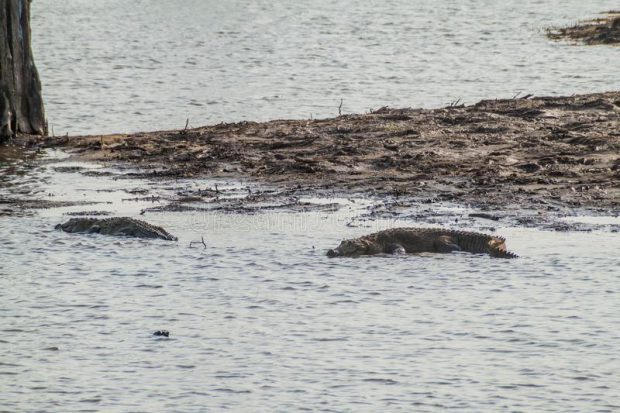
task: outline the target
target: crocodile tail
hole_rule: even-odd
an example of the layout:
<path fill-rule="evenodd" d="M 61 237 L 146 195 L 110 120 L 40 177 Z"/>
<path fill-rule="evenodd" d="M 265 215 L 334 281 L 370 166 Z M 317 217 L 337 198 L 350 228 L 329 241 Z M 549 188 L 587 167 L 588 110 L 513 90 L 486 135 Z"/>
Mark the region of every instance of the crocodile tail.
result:
<path fill-rule="evenodd" d="M 519 256 L 503 248 L 499 248 L 495 247 L 497 248 L 491 248 L 489 252 L 489 253 L 492 257 L 499 258 L 504 258 L 508 259 L 517 258 Z"/>
<path fill-rule="evenodd" d="M 518 258 L 517 255 L 507 250 L 505 243 L 505 238 L 496 236 L 494 236 L 488 243 L 488 252 L 492 257 L 501 258 Z"/>
<path fill-rule="evenodd" d="M 463 231 L 457 231 L 453 233 L 456 237 L 456 242 L 461 249 L 461 250 L 472 253 L 487 253 L 493 249 L 498 249 L 505 242 L 497 237 L 492 237 L 483 234 Z"/>

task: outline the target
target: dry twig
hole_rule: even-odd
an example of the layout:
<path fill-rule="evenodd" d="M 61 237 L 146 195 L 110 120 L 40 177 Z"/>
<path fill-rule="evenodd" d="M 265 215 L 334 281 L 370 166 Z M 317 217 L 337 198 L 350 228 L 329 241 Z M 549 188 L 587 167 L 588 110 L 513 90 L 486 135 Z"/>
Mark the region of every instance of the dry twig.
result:
<path fill-rule="evenodd" d="M 201 237 L 201 241 L 191 241 L 189 247 L 192 248 L 194 244 L 201 244 L 205 247 L 202 249 L 206 249 L 207 247 L 207 246 L 204 240 L 204 237 Z"/>

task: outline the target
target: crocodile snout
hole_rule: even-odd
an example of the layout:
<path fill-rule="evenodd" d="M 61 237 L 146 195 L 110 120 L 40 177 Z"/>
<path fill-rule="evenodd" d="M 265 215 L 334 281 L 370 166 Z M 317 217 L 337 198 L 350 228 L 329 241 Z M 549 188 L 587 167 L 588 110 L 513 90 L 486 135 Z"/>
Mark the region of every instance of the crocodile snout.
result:
<path fill-rule="evenodd" d="M 340 255 L 337 250 L 331 249 L 329 249 L 327 253 L 327 257 L 331 257 L 330 258 L 339 256 Z"/>

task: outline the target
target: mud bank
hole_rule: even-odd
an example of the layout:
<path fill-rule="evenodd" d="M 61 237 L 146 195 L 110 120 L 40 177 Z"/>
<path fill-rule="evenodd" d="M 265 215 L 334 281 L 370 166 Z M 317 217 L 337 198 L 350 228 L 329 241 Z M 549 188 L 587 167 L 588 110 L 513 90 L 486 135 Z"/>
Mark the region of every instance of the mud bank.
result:
<path fill-rule="evenodd" d="M 561 211 L 581 209 L 608 214 L 619 214 L 620 204 L 620 91 L 568 97 L 527 97 L 505 100 L 486 100 L 470 106 L 455 106 L 438 109 L 398 109 L 382 108 L 371 113 L 316 120 L 277 120 L 263 123 L 247 122 L 209 126 L 194 129 L 118 135 L 51 138 L 24 138 L 23 144 L 33 147 L 55 147 L 70 151 L 74 158 L 135 167 L 125 176 L 153 178 L 187 178 L 196 177 L 252 179 L 265 184 L 274 185 L 282 191 L 328 193 L 362 193 L 410 202 L 428 203 L 445 201 L 498 211 Z M 185 196 L 203 196 L 198 193 Z"/>
<path fill-rule="evenodd" d="M 607 44 L 620 44 L 620 11 L 611 11 L 606 13 L 604 17 L 579 22 L 572 26 L 547 29 L 547 36 L 553 40 L 566 40 L 578 44 L 594 45 Z"/>

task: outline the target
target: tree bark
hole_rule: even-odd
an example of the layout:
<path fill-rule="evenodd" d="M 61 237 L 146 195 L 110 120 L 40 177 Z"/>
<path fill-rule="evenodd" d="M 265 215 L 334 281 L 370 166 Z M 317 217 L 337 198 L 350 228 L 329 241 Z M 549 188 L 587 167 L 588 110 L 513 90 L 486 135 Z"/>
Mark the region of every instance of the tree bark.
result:
<path fill-rule="evenodd" d="M 0 0 L 0 142 L 19 132 L 30 134 L 45 134 L 45 116 L 41 92 L 41 86 L 38 74 L 32 57 L 30 19 L 30 6 L 31 0 Z"/>

